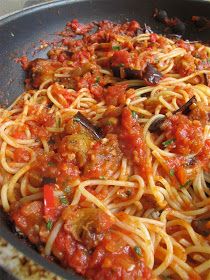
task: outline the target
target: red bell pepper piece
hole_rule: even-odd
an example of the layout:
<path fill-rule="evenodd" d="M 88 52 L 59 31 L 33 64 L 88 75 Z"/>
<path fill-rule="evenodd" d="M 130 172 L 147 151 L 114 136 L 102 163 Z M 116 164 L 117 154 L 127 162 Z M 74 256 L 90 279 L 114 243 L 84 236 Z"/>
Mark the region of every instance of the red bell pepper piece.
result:
<path fill-rule="evenodd" d="M 56 212 L 56 199 L 54 195 L 54 185 L 52 184 L 46 184 L 43 189 L 44 195 L 44 211 L 45 217 L 48 221 L 49 219 L 53 220 L 55 218 Z"/>

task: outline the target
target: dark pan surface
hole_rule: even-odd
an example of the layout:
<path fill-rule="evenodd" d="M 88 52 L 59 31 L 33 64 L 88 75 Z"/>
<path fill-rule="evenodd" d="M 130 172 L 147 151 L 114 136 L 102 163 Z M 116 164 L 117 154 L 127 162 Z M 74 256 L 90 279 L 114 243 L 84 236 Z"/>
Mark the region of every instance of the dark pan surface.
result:
<path fill-rule="evenodd" d="M 155 8 L 165 9 L 170 17 L 175 16 L 188 23 L 184 37 L 191 40 L 198 40 L 206 41 L 210 40 L 210 28 L 199 32 L 188 22 L 192 15 L 206 16 L 210 16 L 210 2 L 206 1 L 182 0 L 98 0 L 81 1 L 75 0 L 73 1 L 55 1 L 47 6 L 46 4 L 27 9 L 23 11 L 10 16 L 0 21 L 0 104 L 5 105 L 12 102 L 23 90 L 23 84 L 24 74 L 19 64 L 15 63 L 15 58 L 19 57 L 25 54 L 32 59 L 32 54 L 34 47 L 40 45 L 39 40 L 43 39 L 51 41 L 56 37 L 54 33 L 62 30 L 66 22 L 76 18 L 83 22 L 88 22 L 98 20 L 106 19 L 118 22 L 135 19 L 140 21 L 141 24 L 146 23 L 151 26 L 154 31 L 159 32 L 163 31 L 163 26 L 159 24 L 152 18 L 152 14 Z M 69 280 L 83 279 L 70 270 L 66 271 L 57 265 L 48 261 L 36 252 L 33 248 L 28 246 L 25 241 L 18 238 L 11 230 L 11 226 L 7 223 L 5 214 L 0 209 L 0 235 L 25 254 L 46 268 Z M 46 50 L 42 50 L 33 58 L 45 56 Z"/>

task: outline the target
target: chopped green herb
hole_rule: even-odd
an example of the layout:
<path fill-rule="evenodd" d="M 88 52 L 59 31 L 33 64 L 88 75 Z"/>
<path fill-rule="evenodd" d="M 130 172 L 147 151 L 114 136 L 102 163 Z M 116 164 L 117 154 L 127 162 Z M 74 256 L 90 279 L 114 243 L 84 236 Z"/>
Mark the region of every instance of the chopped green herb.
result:
<path fill-rule="evenodd" d="M 131 190 L 128 190 L 125 192 L 127 197 L 128 197 L 132 194 Z"/>
<path fill-rule="evenodd" d="M 57 127 L 60 128 L 61 126 L 61 119 L 59 117 L 57 120 Z"/>
<path fill-rule="evenodd" d="M 68 200 L 65 196 L 61 196 L 60 199 L 61 204 L 66 205 L 70 204 L 69 203 Z"/>
<path fill-rule="evenodd" d="M 170 169 L 170 173 L 169 171 L 170 176 L 174 176 L 175 171 L 173 170 L 175 169 Z"/>
<path fill-rule="evenodd" d="M 48 166 L 55 166 L 57 164 L 54 162 L 49 161 L 48 164 Z"/>
<path fill-rule="evenodd" d="M 171 144 L 176 140 L 174 139 L 169 139 L 169 140 L 162 142 L 162 144 L 165 148 Z"/>
<path fill-rule="evenodd" d="M 106 179 L 105 176 L 100 176 L 99 179 L 104 180 Z"/>
<path fill-rule="evenodd" d="M 206 58 L 201 61 L 204 63 L 210 63 L 210 58 Z"/>
<path fill-rule="evenodd" d="M 195 56 L 193 57 L 200 59 L 200 57 L 201 59 L 200 54 L 195 54 Z"/>
<path fill-rule="evenodd" d="M 49 145 L 54 145 L 55 144 L 55 140 L 51 138 L 50 139 L 48 142 Z"/>
<path fill-rule="evenodd" d="M 52 220 L 48 220 L 46 224 L 46 228 L 49 230 L 51 230 L 53 225 L 53 224 Z"/>
<path fill-rule="evenodd" d="M 171 280 L 171 277 L 170 276 L 166 276 L 162 275 L 162 279 L 165 280 Z"/>
<path fill-rule="evenodd" d="M 134 249 L 135 253 L 139 256 L 142 256 L 141 248 L 137 246 L 135 246 Z"/>
<path fill-rule="evenodd" d="M 74 116 L 73 121 L 78 122 L 80 122 L 80 119 L 76 116 Z"/>
<path fill-rule="evenodd" d="M 106 123 L 106 125 L 108 125 L 112 126 L 113 124 L 113 123 L 111 120 L 107 120 Z"/>
<path fill-rule="evenodd" d="M 68 185 L 67 181 L 63 181 L 62 184 L 63 187 L 67 187 Z"/>
<path fill-rule="evenodd" d="M 136 119 L 138 118 L 138 114 L 134 111 L 132 111 L 132 116 L 135 120 Z"/>
<path fill-rule="evenodd" d="M 99 83 L 100 79 L 100 77 L 96 77 L 96 78 L 95 82 L 98 83 Z"/>
<path fill-rule="evenodd" d="M 67 186 L 64 190 L 65 193 L 69 194 L 72 190 L 73 189 L 69 186 Z"/>
<path fill-rule="evenodd" d="M 191 183 L 192 185 L 192 180 L 188 179 L 190 180 L 188 180 L 182 185 L 180 185 L 180 188 L 184 188 L 190 185 Z"/>
<path fill-rule="evenodd" d="M 121 47 L 116 45 L 117 46 L 112 46 L 112 49 L 118 51 L 122 48 Z"/>
<path fill-rule="evenodd" d="M 122 63 L 118 64 L 118 67 L 124 67 L 124 65 L 125 64 Z"/>

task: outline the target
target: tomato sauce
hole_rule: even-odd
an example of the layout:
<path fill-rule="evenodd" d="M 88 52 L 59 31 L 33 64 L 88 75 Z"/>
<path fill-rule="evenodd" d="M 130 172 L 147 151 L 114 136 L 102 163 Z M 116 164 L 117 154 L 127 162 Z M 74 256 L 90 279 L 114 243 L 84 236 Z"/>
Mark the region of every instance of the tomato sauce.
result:
<path fill-rule="evenodd" d="M 30 154 L 29 151 L 25 150 L 27 149 L 21 148 L 17 148 L 16 150 L 15 148 L 14 156 L 13 158 L 15 162 L 28 162 L 30 158 Z"/>
<path fill-rule="evenodd" d="M 145 265 L 142 257 L 139 257 L 121 238 L 114 234 L 108 234 L 99 244 L 94 250 L 91 254 L 81 245 L 73 240 L 70 235 L 67 235 L 62 229 L 58 235 L 55 241 L 53 251 L 54 249 L 54 253 L 59 252 L 63 263 L 73 268 L 78 272 L 83 275 L 85 275 L 89 278 L 95 280 L 124 280 L 133 279 L 137 280 L 142 279 L 147 280 L 151 279 L 151 272 Z"/>
<path fill-rule="evenodd" d="M 116 226 L 115 218 L 126 223 L 127 211 L 133 215 L 146 217 L 150 210 L 160 209 L 157 199 L 148 187 L 145 193 L 132 204 L 117 208 L 119 203 L 125 205 L 127 201 L 134 199 L 139 189 L 135 186 L 131 188 L 126 184 L 122 187 L 103 184 L 103 180 L 129 180 L 132 175 L 140 175 L 147 186 L 152 172 L 152 163 L 158 161 L 157 175 L 169 180 L 169 184 L 177 189 L 177 193 L 184 187 L 188 189 L 201 168 L 209 174 L 210 140 L 204 140 L 204 127 L 209 121 L 209 107 L 202 102 L 192 105 L 187 115 L 181 112 L 168 115 L 168 108 L 160 102 L 161 87 L 154 93 L 151 88 L 156 86 L 169 74 L 185 77 L 200 69 L 208 69 L 208 52 L 199 44 L 193 44 L 179 40 L 172 44 L 164 37 L 149 31 L 143 40 L 133 37 L 144 32 L 141 26 L 135 20 L 121 24 L 115 24 L 109 21 L 87 24 L 83 24 L 74 19 L 66 25 L 60 45 L 48 52 L 48 59 L 39 58 L 29 62 L 25 56 L 19 59 L 27 75 L 26 86 L 32 98 L 39 87 L 45 83 L 44 88 L 38 93 L 36 102 L 27 102 L 27 115 L 24 125 L 13 129 L 10 134 L 16 141 L 33 139 L 28 149 L 14 144 L 8 152 L 8 166 L 13 159 L 17 167 L 30 161 L 33 155 L 29 149 L 35 151 L 36 159 L 30 163 L 30 169 L 26 174 L 26 195 L 31 194 L 30 188 L 37 190 L 41 200 L 13 202 L 11 209 L 11 218 L 22 233 L 43 252 L 45 244 L 57 221 L 61 220 L 63 224 L 52 246 L 52 252 L 56 259 L 65 267 L 70 267 L 83 276 L 93 280 L 146 280 L 153 279 L 152 273 L 145 263 L 144 254 L 138 246 L 134 247 L 121 236 L 131 237 L 135 245 L 139 239 L 133 239 L 134 233 L 130 234 Z M 163 154 L 163 162 L 159 162 L 147 145 L 144 136 L 144 125 L 151 114 L 141 114 L 141 109 L 155 115 L 159 105 L 161 114 L 166 115 L 165 120 L 157 133 L 151 136 L 152 140 L 163 139 L 162 143 L 157 144 L 159 148 L 174 153 L 174 158 Z M 174 50 L 176 45 L 188 53 L 174 58 L 168 68 L 169 59 L 165 56 L 169 50 Z M 90 184 L 85 186 L 86 191 L 95 197 L 95 201 L 90 199 L 78 186 L 85 180 L 101 180 L 99 185 Z M 208 76 L 200 76 L 187 81 L 193 85 L 203 82 L 204 78 L 208 81 Z M 96 199 L 100 200 L 113 214 L 109 215 L 98 206 Z M 172 89 L 178 96 L 183 95 L 182 82 Z M 186 86 L 185 93 L 191 97 L 194 93 L 194 87 Z M 172 234 L 177 230 L 182 230 L 181 226 L 169 227 L 167 234 Z M 83 88 L 89 94 L 76 101 L 81 92 Z M 24 107 L 25 101 L 20 100 L 16 105 L 17 109 Z M 183 206 L 179 203 L 182 211 L 191 209 L 188 203 Z M 176 98 L 177 106 L 183 106 L 183 98 Z M 155 269 L 160 263 L 161 259 L 155 257 Z M 141 94 L 141 84 L 146 87 L 146 94 Z M 191 279 L 199 279 L 196 274 L 189 272 Z M 160 226 L 146 224 L 149 233 L 151 228 Z M 83 122 L 78 117 L 77 109 L 83 115 Z M 128 165 L 125 174 L 123 169 L 125 161 Z M 170 207 L 165 195 L 166 189 L 161 193 Z M 18 110 L 12 116 L 12 120 L 19 114 Z M 56 107 L 53 98 L 62 106 Z M 139 106 L 139 111 L 131 107 Z M 159 182 L 155 182 L 158 192 Z M 97 32 L 92 32 L 93 28 L 97 28 Z M 81 35 L 81 39 L 77 40 L 77 35 Z M 175 65 L 169 72 L 170 65 Z M 140 91 L 135 91 L 137 85 Z M 14 194 L 20 196 L 18 192 Z"/>
<path fill-rule="evenodd" d="M 35 202 L 27 203 L 23 206 L 22 207 L 17 209 L 15 208 L 12 214 L 12 218 L 14 221 L 16 225 L 21 231 L 22 233 L 26 235 L 31 242 L 35 244 L 39 244 L 40 240 L 39 232 L 39 228 L 42 224 L 44 222 L 43 220 L 43 216 L 44 212 L 43 202 L 39 201 L 33 201 Z"/>
<path fill-rule="evenodd" d="M 139 175 L 140 175 L 145 179 L 147 179 L 147 177 L 150 172 L 150 167 L 148 166 L 147 159 L 147 150 L 145 142 L 143 136 L 143 130 L 142 128 L 137 121 L 132 115 L 132 113 L 129 109 L 125 108 L 122 113 L 121 126 L 119 135 L 119 139 L 121 144 L 121 148 L 125 155 L 133 159 L 134 162 L 138 169 Z"/>
<path fill-rule="evenodd" d="M 185 155 L 189 154 L 198 153 L 201 149 L 203 145 L 203 129 L 201 124 L 200 121 L 196 120 L 189 120 L 189 118 L 188 117 L 181 114 L 177 114 L 167 119 L 163 125 L 163 129 L 168 140 L 173 140 L 169 146 L 168 144 L 168 146 L 171 151 L 181 155 Z"/>

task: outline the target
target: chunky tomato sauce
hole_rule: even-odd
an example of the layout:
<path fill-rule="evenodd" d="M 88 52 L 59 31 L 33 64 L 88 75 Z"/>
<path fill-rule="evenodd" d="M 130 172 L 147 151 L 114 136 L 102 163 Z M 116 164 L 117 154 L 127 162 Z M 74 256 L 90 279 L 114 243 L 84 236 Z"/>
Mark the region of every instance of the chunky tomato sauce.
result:
<path fill-rule="evenodd" d="M 63 38 L 60 45 L 48 51 L 48 59 L 39 58 L 29 62 L 25 56 L 20 60 L 27 75 L 26 84 L 27 91 L 34 99 L 19 100 L 14 106 L 13 120 L 21 107 L 25 106 L 20 126 L 5 130 L 16 143 L 11 150 L 6 149 L 7 169 L 18 168 L 29 162 L 31 168 L 23 176 L 25 181 L 16 183 L 22 190 L 15 192 L 10 211 L 11 218 L 22 233 L 43 252 L 44 248 L 57 224 L 62 220 L 62 225 L 51 247 L 51 254 L 65 267 L 70 267 L 88 279 L 97 280 L 143 280 L 156 279 L 148 267 L 144 252 L 140 247 L 132 245 L 144 240 L 146 235 L 152 232 L 151 239 L 152 244 L 158 231 L 153 231 L 154 227 L 158 227 L 169 235 L 174 233 L 179 226 L 168 229 L 162 221 L 156 222 L 164 209 L 157 199 L 162 196 L 168 210 L 172 209 L 167 191 L 158 181 L 161 176 L 179 193 L 182 188 L 189 189 L 200 170 L 209 173 L 210 147 L 210 139 L 204 137 L 205 127 L 209 122 L 209 106 L 196 100 L 185 110 L 169 112 L 165 103 L 175 107 L 173 103 L 181 108 L 187 96 L 192 97 L 194 91 L 189 85 L 183 88 L 182 84 L 156 88 L 168 76 L 182 78 L 199 70 L 208 68 L 208 54 L 199 43 L 193 45 L 178 39 L 167 48 L 169 42 L 167 38 L 154 33 L 148 29 L 144 41 L 136 37 L 144 32 L 143 28 L 135 21 L 117 24 L 106 21 L 88 24 L 80 24 L 76 19 L 68 23 L 62 34 Z M 144 224 L 143 230 L 138 226 L 143 237 L 133 238 L 135 234 L 117 227 L 115 218 L 137 228 L 134 222 L 130 223 L 129 217 L 135 216 L 153 220 L 153 224 Z M 156 112 L 164 115 L 163 121 L 153 130 L 148 128 L 153 144 L 159 148 L 152 150 L 146 141 L 144 133 L 145 125 Z M 165 75 L 167 60 L 158 61 L 172 49 L 182 48 L 182 53 L 173 58 L 170 72 Z M 154 249 L 160 258 L 155 259 L 154 269 L 158 267 L 165 256 L 166 246 L 164 241 L 160 241 L 161 251 Z M 87 193 L 80 193 L 81 182 L 87 180 L 101 180 L 99 185 L 89 183 L 85 187 L 86 191 L 97 199 L 93 201 L 87 197 Z M 181 206 L 182 197 L 177 204 L 176 211 L 195 210 L 190 203 L 186 202 Z M 112 180 L 127 181 L 123 187 L 103 184 L 103 180 Z M 187 82 L 198 85 L 209 76 L 202 77 L 202 73 Z M 140 188 L 133 175 L 139 180 L 143 180 L 146 186 Z M 194 269 L 190 275 L 191 279 L 199 279 Z M 152 214 L 158 208 L 159 216 L 153 219 Z M 100 209 L 98 199 L 104 205 L 105 211 Z M 201 203 L 192 196 L 193 203 Z M 23 193 L 27 200 L 19 199 Z M 37 196 L 37 200 L 33 200 L 29 195 Z M 200 89 L 201 100 L 205 94 Z M 160 103 L 160 97 L 165 98 L 165 102 Z M 157 155 L 163 149 L 160 160 Z M 167 90 L 175 93 L 168 96 Z M 43 90 L 37 91 L 42 84 Z M 176 156 L 167 156 L 171 152 Z M 163 87 L 165 93 L 160 95 Z M 191 242 L 189 237 L 185 242 Z M 78 40 L 77 35 L 83 36 Z"/>

